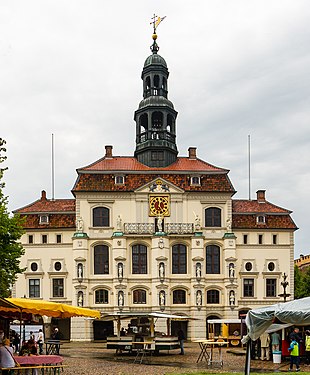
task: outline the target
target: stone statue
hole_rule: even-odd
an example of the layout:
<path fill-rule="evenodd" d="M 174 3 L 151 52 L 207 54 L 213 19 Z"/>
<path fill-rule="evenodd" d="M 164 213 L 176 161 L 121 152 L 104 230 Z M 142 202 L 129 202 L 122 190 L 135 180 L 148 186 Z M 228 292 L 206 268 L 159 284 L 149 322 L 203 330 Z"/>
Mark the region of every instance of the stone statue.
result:
<path fill-rule="evenodd" d="M 123 306 L 124 304 L 124 298 L 123 293 L 121 290 L 118 294 L 118 304 L 119 306 Z"/>
<path fill-rule="evenodd" d="M 117 220 L 117 231 L 121 232 L 122 230 L 122 220 L 120 215 L 118 215 Z"/>
<path fill-rule="evenodd" d="M 196 296 L 196 302 L 197 306 L 201 306 L 202 304 L 202 294 L 200 290 L 198 290 Z"/>
<path fill-rule="evenodd" d="M 227 229 L 230 233 L 232 229 L 232 223 L 230 218 L 227 218 L 226 222 L 227 228 Z"/>
<path fill-rule="evenodd" d="M 83 278 L 83 265 L 80 263 L 79 262 L 77 269 L 78 278 L 80 279 Z"/>
<path fill-rule="evenodd" d="M 163 232 L 163 220 L 161 216 L 158 216 L 157 220 L 157 224 L 158 230 L 159 232 Z"/>
<path fill-rule="evenodd" d="M 162 280 L 164 278 L 165 274 L 165 272 L 164 263 L 161 262 L 159 266 L 159 276 Z"/>
<path fill-rule="evenodd" d="M 233 279 L 235 276 L 235 270 L 234 265 L 232 262 L 229 267 L 229 277 Z"/>
<path fill-rule="evenodd" d="M 200 219 L 198 215 L 195 215 L 195 222 L 194 227 L 195 225 L 195 231 L 200 231 L 201 229 L 201 223 Z"/>
<path fill-rule="evenodd" d="M 78 217 L 76 221 L 77 231 L 81 233 L 83 232 L 84 225 L 82 217 Z"/>
<path fill-rule="evenodd" d="M 201 265 L 200 263 L 196 263 L 196 276 L 197 278 L 201 278 Z"/>
<path fill-rule="evenodd" d="M 230 306 L 236 305 L 235 304 L 235 295 L 234 291 L 231 291 L 229 297 L 229 302 Z"/>
<path fill-rule="evenodd" d="M 121 279 L 123 278 L 123 265 L 124 264 L 120 263 L 118 265 L 118 278 Z"/>
<path fill-rule="evenodd" d="M 165 305 L 165 292 L 163 291 L 161 291 L 159 295 L 159 297 L 160 305 L 163 306 Z"/>
<path fill-rule="evenodd" d="M 83 292 L 79 292 L 78 295 L 78 306 L 81 307 L 83 306 Z"/>

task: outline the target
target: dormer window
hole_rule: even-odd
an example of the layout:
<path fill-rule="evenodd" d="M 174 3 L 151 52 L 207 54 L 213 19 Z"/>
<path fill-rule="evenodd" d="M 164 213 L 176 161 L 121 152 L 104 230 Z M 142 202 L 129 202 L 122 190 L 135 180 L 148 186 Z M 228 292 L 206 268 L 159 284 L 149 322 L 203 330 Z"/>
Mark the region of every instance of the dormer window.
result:
<path fill-rule="evenodd" d="M 266 223 L 265 216 L 264 215 L 260 215 L 258 216 L 257 217 L 257 224 L 265 224 Z"/>
<path fill-rule="evenodd" d="M 39 224 L 48 224 L 49 222 L 49 216 L 47 215 L 40 215 L 39 218 Z"/>
<path fill-rule="evenodd" d="M 115 176 L 115 184 L 120 185 L 124 185 L 125 181 L 125 177 L 121 175 L 117 176 Z"/>
<path fill-rule="evenodd" d="M 201 185 L 201 181 L 200 176 L 192 176 L 191 179 L 191 185 L 194 186 L 199 186 Z"/>

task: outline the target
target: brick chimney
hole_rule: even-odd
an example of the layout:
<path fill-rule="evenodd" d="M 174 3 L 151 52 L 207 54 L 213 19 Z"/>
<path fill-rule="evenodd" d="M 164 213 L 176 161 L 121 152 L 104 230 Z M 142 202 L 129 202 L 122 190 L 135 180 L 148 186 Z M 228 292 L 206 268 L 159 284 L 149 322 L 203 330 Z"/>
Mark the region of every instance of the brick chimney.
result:
<path fill-rule="evenodd" d="M 105 154 L 105 158 L 112 158 L 112 152 L 113 146 L 109 145 L 106 145 L 105 148 L 106 153 Z"/>
<path fill-rule="evenodd" d="M 195 147 L 189 147 L 188 150 L 189 159 L 195 159 L 197 158 L 196 153 L 197 148 Z"/>
<path fill-rule="evenodd" d="M 266 202 L 265 195 L 266 190 L 259 190 L 256 192 L 257 196 L 257 202 L 260 203 L 264 203 Z"/>
<path fill-rule="evenodd" d="M 46 195 L 46 191 L 44 190 L 42 190 L 41 195 L 41 200 L 47 201 L 45 200 L 47 200 Z"/>

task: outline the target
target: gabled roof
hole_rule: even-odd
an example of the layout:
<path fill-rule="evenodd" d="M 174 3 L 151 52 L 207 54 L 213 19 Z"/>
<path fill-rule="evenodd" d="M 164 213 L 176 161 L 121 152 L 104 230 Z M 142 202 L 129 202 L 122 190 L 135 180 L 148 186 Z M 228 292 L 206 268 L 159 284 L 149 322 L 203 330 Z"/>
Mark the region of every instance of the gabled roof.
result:
<path fill-rule="evenodd" d="M 135 172 L 144 172 L 151 171 L 149 172 L 157 171 L 158 173 L 169 172 L 174 172 L 172 171 L 181 172 L 203 173 L 205 172 L 228 173 L 228 170 L 214 166 L 200 159 L 191 159 L 187 157 L 179 157 L 175 162 L 170 165 L 166 167 L 161 167 L 152 168 L 141 163 L 134 157 L 114 156 L 110 158 L 104 157 L 93 163 L 77 170 L 81 173 L 89 171 L 100 172 L 105 172 L 126 171 L 126 173 Z"/>

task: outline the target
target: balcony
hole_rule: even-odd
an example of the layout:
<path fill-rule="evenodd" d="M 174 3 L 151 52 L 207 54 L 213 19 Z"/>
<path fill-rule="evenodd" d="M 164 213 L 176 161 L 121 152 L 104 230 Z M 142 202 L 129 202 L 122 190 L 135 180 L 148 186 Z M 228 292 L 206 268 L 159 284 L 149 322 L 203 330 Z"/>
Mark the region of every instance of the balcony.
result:
<path fill-rule="evenodd" d="M 147 234 L 151 235 L 155 234 L 155 224 L 153 223 L 124 223 L 124 234 L 139 234 L 143 235 Z M 182 235 L 187 234 L 193 234 L 194 232 L 194 224 L 192 223 L 167 223 L 165 224 L 164 225 L 164 233 L 169 234 L 178 234 Z"/>

